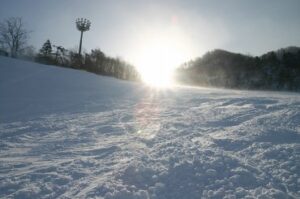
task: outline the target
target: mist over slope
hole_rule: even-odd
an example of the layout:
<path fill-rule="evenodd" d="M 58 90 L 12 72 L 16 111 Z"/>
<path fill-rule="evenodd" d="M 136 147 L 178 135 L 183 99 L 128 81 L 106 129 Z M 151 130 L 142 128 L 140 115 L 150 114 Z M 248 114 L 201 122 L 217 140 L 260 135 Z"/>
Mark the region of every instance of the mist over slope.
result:
<path fill-rule="evenodd" d="M 229 52 L 224 50 L 217 49 L 207 53 L 202 57 L 183 64 L 177 71 L 177 80 L 182 83 L 187 84 L 205 86 L 209 86 L 225 88 L 247 89 L 264 90 L 275 90 L 300 91 L 300 47 L 289 47 L 269 52 L 261 56 L 252 57 L 252 56 Z"/>
<path fill-rule="evenodd" d="M 295 93 L 280 92 L 253 92 L 217 89 L 178 87 L 162 90 L 155 90 L 142 85 L 94 75 L 86 72 L 37 64 L 0 57 L 0 198 L 90 198 L 123 199 L 131 198 L 140 199 L 225 198 L 300 198 L 300 188 L 300 95 Z"/>

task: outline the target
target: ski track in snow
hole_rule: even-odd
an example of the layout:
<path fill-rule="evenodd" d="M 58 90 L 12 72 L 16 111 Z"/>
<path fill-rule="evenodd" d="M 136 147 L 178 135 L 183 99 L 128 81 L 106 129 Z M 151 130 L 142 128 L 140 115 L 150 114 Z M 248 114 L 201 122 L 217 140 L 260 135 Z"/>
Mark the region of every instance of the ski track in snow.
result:
<path fill-rule="evenodd" d="M 300 95 L 293 93 L 239 91 L 229 90 L 180 87 L 164 90 L 153 90 L 147 87 L 77 71 L 4 58 L 0 59 L 0 198 L 79 198 L 132 199 L 236 198 L 300 198 Z"/>

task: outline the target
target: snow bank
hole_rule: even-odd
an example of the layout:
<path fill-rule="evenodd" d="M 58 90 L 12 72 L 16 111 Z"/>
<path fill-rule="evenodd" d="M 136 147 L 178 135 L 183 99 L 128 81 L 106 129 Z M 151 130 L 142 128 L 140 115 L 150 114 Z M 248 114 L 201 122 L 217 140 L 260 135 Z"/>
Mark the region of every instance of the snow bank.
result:
<path fill-rule="evenodd" d="M 70 69 L 44 65 L 12 59 L 4 57 L 0 57 L 0 65 L 1 69 L 0 78 L 1 103 L 0 107 L 0 111 L 6 113 L 4 117 L 2 113 L 0 120 L 11 121 L 22 120 L 28 117 L 45 115 L 55 113 L 85 111 L 89 112 L 95 109 L 99 110 L 107 108 L 106 102 L 117 99 L 121 95 L 126 95 L 130 96 L 133 89 L 132 83 L 121 81 L 106 77 L 102 77 L 86 72 Z"/>
<path fill-rule="evenodd" d="M 176 88 L 165 90 L 153 90 L 144 86 L 103 77 L 80 71 L 37 64 L 0 57 L 0 198 L 92 198 L 121 199 L 134 198 L 138 199 L 227 198 L 300 198 L 300 94 L 269 92 L 251 92 L 214 89 Z"/>

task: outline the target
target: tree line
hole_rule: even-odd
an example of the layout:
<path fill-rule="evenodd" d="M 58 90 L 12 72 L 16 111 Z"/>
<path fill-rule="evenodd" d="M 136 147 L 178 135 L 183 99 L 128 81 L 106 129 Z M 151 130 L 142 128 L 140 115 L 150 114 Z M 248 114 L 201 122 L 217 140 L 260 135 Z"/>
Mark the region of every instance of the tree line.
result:
<path fill-rule="evenodd" d="M 90 53 L 86 53 L 82 56 L 73 50 L 69 50 L 59 45 L 52 45 L 50 39 L 46 40 L 37 53 L 35 51 L 33 47 L 27 44 L 30 33 L 30 31 L 27 31 L 21 18 L 13 17 L 0 22 L 0 55 L 9 56 L 16 58 L 21 58 L 45 64 L 55 65 L 65 67 L 89 71 L 97 74 L 115 77 L 121 79 L 135 81 L 140 80 L 139 74 L 134 66 L 119 58 L 110 57 L 106 55 L 99 49 L 93 49 Z"/>
<path fill-rule="evenodd" d="M 51 41 L 47 40 L 43 45 L 36 57 L 35 60 L 40 63 L 56 65 L 64 67 L 67 67 L 84 70 L 101 75 L 110 76 L 125 80 L 137 81 L 140 80 L 139 75 L 137 71 L 134 66 L 124 61 L 119 58 L 110 57 L 106 55 L 99 49 L 92 49 L 90 53 L 85 53 L 84 56 L 79 55 L 78 53 L 72 50 L 68 50 L 60 46 L 51 45 Z"/>
<path fill-rule="evenodd" d="M 199 86 L 207 86 L 228 88 L 247 89 L 281 90 L 300 91 L 300 48 L 296 47 L 289 47 L 276 51 L 272 51 L 260 56 L 253 56 L 234 53 L 219 49 L 208 52 L 202 57 L 185 63 L 176 70 L 176 78 L 180 83 Z"/>

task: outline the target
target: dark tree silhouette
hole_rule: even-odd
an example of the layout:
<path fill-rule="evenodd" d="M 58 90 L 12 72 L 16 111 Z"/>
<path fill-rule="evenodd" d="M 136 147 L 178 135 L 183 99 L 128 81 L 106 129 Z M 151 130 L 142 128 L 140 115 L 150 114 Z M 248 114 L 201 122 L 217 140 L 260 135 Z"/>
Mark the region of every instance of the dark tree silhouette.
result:
<path fill-rule="evenodd" d="M 52 56 L 52 46 L 50 40 L 48 39 L 43 45 L 41 49 L 39 50 L 39 54 L 37 56 L 37 61 L 42 62 L 40 63 L 51 64 L 55 64 L 54 60 Z"/>
<path fill-rule="evenodd" d="M 202 57 L 191 61 L 184 64 L 177 70 L 176 77 L 179 82 L 186 84 L 205 86 L 233 88 L 254 89 L 281 90 L 287 90 L 300 91 L 300 48 L 294 47 L 289 47 L 276 51 L 272 51 L 259 57 L 254 57 L 226 51 L 222 50 L 215 50 L 207 53 Z"/>
<path fill-rule="evenodd" d="M 17 17 L 14 17 L 7 19 L 0 23 L 0 42 L 3 46 L 5 48 L 9 50 L 12 57 L 17 57 L 20 52 L 25 46 L 29 36 L 29 32 L 24 28 L 24 24 L 23 23 L 22 18 Z"/>
<path fill-rule="evenodd" d="M 40 54 L 44 56 L 50 56 L 52 52 L 52 46 L 50 40 L 48 39 L 43 45 L 41 49 L 40 50 Z"/>
<path fill-rule="evenodd" d="M 94 49 L 93 51 L 92 49 L 90 54 L 86 53 L 85 60 L 84 69 L 91 72 L 98 74 L 115 77 L 120 79 L 136 81 L 140 80 L 140 78 L 138 73 L 135 67 L 118 58 L 114 58 L 106 56 L 100 49 Z"/>

